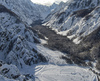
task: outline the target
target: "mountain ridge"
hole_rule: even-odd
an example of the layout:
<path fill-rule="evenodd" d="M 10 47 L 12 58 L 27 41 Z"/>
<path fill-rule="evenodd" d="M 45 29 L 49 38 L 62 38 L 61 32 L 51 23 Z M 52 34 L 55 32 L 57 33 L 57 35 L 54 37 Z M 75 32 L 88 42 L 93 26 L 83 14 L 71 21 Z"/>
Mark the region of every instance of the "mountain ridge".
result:
<path fill-rule="evenodd" d="M 84 1 L 77 0 L 79 1 L 74 0 L 74 1 L 71 2 L 70 0 L 68 4 L 67 2 L 64 7 L 61 8 L 63 9 L 58 8 L 58 11 L 56 13 L 52 12 L 51 15 L 47 17 L 45 21 L 46 23 L 42 25 L 48 26 L 54 30 L 59 34 L 61 34 L 68 37 L 68 38 L 73 39 L 73 42 L 78 44 L 78 42 L 79 44 L 81 40 L 80 38 L 85 36 L 86 35 L 90 34 L 90 33 L 96 29 L 99 25 L 99 6 L 97 5 L 100 5 L 99 3 L 100 1 L 98 0 L 95 1 L 97 2 L 93 3 L 94 1 L 95 0 L 90 1 L 88 0 L 86 1 L 82 0 Z M 93 26 L 91 28 L 92 22 L 95 22 Z M 85 25 L 87 25 L 88 28 L 87 29 Z M 55 14 L 52 15 L 52 13 L 53 13 Z M 93 6 L 92 6 L 93 4 L 95 5 Z M 98 18 L 98 23 L 97 21 Z M 98 17 L 97 15 L 98 13 Z"/>
<path fill-rule="evenodd" d="M 58 6 L 55 4 L 56 5 L 54 6 L 47 7 L 47 6 L 40 5 L 33 3 L 29 0 L 23 0 L 25 1 L 19 0 L 17 2 L 14 0 L 6 0 L 8 1 L 1 0 L 0 3 L 1 4 L 8 8 L 9 9 L 14 12 L 19 16 L 22 21 L 29 25 L 33 23 L 35 24 L 35 21 L 39 21 L 43 20 L 46 16 L 48 14 L 49 14 L 52 9 L 56 7 L 55 6 Z"/>

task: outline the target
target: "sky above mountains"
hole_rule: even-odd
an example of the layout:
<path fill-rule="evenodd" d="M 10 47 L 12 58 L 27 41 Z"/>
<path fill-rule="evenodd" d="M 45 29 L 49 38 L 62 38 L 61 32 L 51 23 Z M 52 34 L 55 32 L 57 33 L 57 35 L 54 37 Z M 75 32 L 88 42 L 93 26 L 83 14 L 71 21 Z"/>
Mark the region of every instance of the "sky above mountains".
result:
<path fill-rule="evenodd" d="M 49 6 L 50 5 L 54 3 L 54 2 L 57 3 L 62 2 L 60 1 L 66 2 L 68 0 L 30 0 L 34 3 L 45 5 Z"/>

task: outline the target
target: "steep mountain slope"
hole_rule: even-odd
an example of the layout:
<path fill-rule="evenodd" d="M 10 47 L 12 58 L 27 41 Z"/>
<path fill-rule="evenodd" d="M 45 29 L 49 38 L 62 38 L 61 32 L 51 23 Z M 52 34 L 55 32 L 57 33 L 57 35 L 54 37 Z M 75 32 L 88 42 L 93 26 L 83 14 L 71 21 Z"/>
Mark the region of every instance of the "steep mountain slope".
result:
<path fill-rule="evenodd" d="M 65 42 L 64 42 L 65 40 L 63 40 L 63 44 L 61 40 L 60 42 L 62 43 L 57 42 L 59 41 L 59 38 L 52 43 L 52 44 L 50 43 L 48 44 L 49 48 L 51 44 L 51 47 L 56 48 L 61 51 L 64 49 L 66 50 L 65 53 L 69 53 L 65 56 L 67 57 L 62 57 L 64 60 L 65 58 L 68 63 L 74 63 L 83 66 L 87 66 L 87 65 L 93 69 L 94 68 L 98 69 L 99 71 L 95 70 L 92 70 L 93 72 L 99 76 L 100 75 L 100 42 L 99 43 L 100 39 L 100 0 L 72 0 L 64 4 L 64 6 L 61 6 L 61 3 L 60 5 L 61 7 L 56 8 L 54 11 L 47 16 L 46 20 L 44 20 L 45 23 L 43 25 L 47 26 L 53 30 L 55 30 L 57 34 L 60 34 L 64 36 L 64 37 L 67 36 L 66 40 L 68 38 L 71 39 Z M 57 37 L 53 38 L 56 39 Z M 72 43 L 73 41 L 74 43 L 74 44 Z"/>
<path fill-rule="evenodd" d="M 99 27 L 100 24 L 99 23 L 100 18 L 99 17 L 100 10 L 98 9 L 100 9 L 99 4 L 100 6 L 100 0 L 77 0 L 79 1 L 75 0 L 71 0 L 73 1 L 70 1 L 65 4 L 63 5 L 65 6 L 63 6 L 59 8 L 59 7 L 54 11 L 46 18 L 45 23 L 44 25 L 48 26 L 55 30 L 56 32 L 57 30 L 57 33 L 64 35 L 73 40 L 73 42 L 77 43 L 76 44 L 80 43 L 81 39 L 82 40 L 81 38 L 85 36 L 90 34 L 92 32 Z"/>
<path fill-rule="evenodd" d="M 0 0 L 0 4 L 4 5 L 5 6 L 9 9 L 14 12 L 19 16 L 22 21 L 30 25 L 31 24 L 37 24 L 41 23 L 41 21 L 48 15 L 46 14 L 50 14 L 49 13 L 52 9 L 56 7 L 56 5 L 51 7 L 40 5 L 32 3 L 30 0 L 16 0 L 18 1 L 14 0 Z M 37 23 L 38 20 L 39 23 Z"/>
<path fill-rule="evenodd" d="M 7 78 L 12 79 L 20 80 L 21 81 L 25 80 L 26 81 L 30 79 L 31 78 L 26 78 L 26 76 L 20 73 L 18 69 L 21 68 L 22 68 L 26 65 L 30 65 L 41 62 L 43 61 L 44 62 L 47 60 L 36 50 L 36 46 L 35 44 L 40 42 L 39 38 L 37 38 L 33 31 L 19 19 L 19 16 L 18 16 L 13 12 L 6 8 L 5 6 L 1 5 L 0 6 L 0 76 L 2 75 Z"/>

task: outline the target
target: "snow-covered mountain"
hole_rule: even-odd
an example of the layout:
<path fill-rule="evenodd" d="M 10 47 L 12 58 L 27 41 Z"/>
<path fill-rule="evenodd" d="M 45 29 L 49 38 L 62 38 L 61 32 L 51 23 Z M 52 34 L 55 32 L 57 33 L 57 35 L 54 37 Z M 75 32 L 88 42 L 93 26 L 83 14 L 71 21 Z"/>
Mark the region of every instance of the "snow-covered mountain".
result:
<path fill-rule="evenodd" d="M 56 3 L 54 7 L 54 4 L 52 7 L 52 4 L 49 8 L 49 6 L 45 6 L 33 3 L 29 0 L 16 0 L 18 1 L 14 0 L 0 0 L 0 4 L 4 5 L 6 7 L 17 14 L 23 22 L 24 22 L 30 25 L 30 24 L 34 24 L 37 23 L 38 20 L 38 23 L 42 23 L 40 22 L 48 15 L 51 10 L 55 8 L 57 4 Z"/>
<path fill-rule="evenodd" d="M 48 60 L 40 53 L 42 52 L 39 52 L 37 47 L 36 44 L 41 42 L 42 41 L 38 38 L 36 33 L 34 33 L 28 25 L 38 23 L 35 21 L 38 21 L 44 19 L 46 15 L 50 13 L 51 10 L 55 7 L 56 7 L 56 4 L 53 5 L 49 7 L 35 4 L 33 3 L 29 0 L 17 0 L 19 1 L 11 0 L 1 0 L 0 3 L 0 81 L 34 81 L 34 76 L 29 73 L 25 73 L 20 71 L 20 69 L 28 66 L 32 66 L 34 64 L 42 62 L 46 62 Z"/>
<path fill-rule="evenodd" d="M 67 5 L 71 4 L 71 2 L 65 3 L 61 2 L 59 6 L 56 5 L 58 4 L 53 4 L 53 5 L 49 7 L 35 4 L 33 3 L 29 0 L 16 0 L 18 1 L 12 0 L 1 0 L 0 3 L 0 81 L 60 81 L 66 81 L 66 79 L 70 81 L 81 81 L 98 81 L 98 79 L 97 75 L 90 70 L 89 71 L 90 66 L 86 68 L 77 66 L 78 65 L 71 64 L 67 64 L 69 60 L 68 58 L 67 60 L 67 53 L 65 56 L 65 54 L 58 51 L 51 50 L 43 46 L 44 43 L 48 44 L 47 40 L 50 40 L 48 38 L 44 37 L 46 40 L 40 39 L 36 33 L 37 32 L 39 32 L 41 35 L 41 32 L 35 30 L 34 29 L 27 25 L 33 25 L 35 24 L 46 17 L 47 16 L 46 22 L 53 18 L 51 17 L 56 15 L 54 14 L 57 14 L 58 19 L 62 17 L 66 13 L 64 12 L 62 13 L 64 7 Z M 91 6 L 90 5 L 89 11 L 92 14 L 98 11 L 99 7 L 91 8 Z M 72 62 L 82 61 L 78 58 L 73 59 L 70 59 Z M 75 13 L 70 15 L 73 17 L 77 15 L 75 10 Z M 62 19 L 61 19 L 58 24 L 58 27 L 60 22 L 62 22 Z M 87 41 L 90 36 L 91 38 L 91 34 L 87 39 Z M 65 11 L 67 12 L 67 10 L 65 7 Z M 50 22 L 48 26 L 52 24 Z M 84 39 L 83 44 L 86 40 Z M 64 28 L 65 28 L 65 26 L 61 27 Z M 70 43 L 71 44 L 70 40 L 68 40 Z M 61 58 L 64 57 L 65 59 L 63 59 Z M 83 57 L 84 58 L 85 58 L 84 54 Z M 55 9 L 53 8 L 58 7 Z M 49 12 L 53 11 L 52 12 L 52 13 Z M 97 18 L 99 17 L 97 16 L 96 16 Z M 99 33 L 98 31 L 97 35 Z M 87 10 L 86 8 L 85 11 Z M 46 15 L 49 14 L 48 16 Z M 79 13 L 78 16 L 80 15 Z M 56 23 L 55 26 L 57 25 Z M 60 39 L 55 39 L 58 40 Z M 60 43 L 59 46 L 60 48 Z M 99 65 L 99 60 L 98 63 Z"/>
<path fill-rule="evenodd" d="M 66 47 L 66 51 L 64 52 L 68 52 L 70 57 L 70 59 L 74 61 L 74 63 L 78 64 L 79 61 L 79 64 L 82 60 L 83 64 L 89 61 L 95 62 L 95 68 L 99 69 L 100 70 L 100 38 L 100 0 L 71 0 L 65 3 L 59 4 L 59 6 L 47 16 L 45 20 L 43 25 L 47 26 L 53 30 L 55 30 L 57 34 L 60 34 L 67 37 L 66 39 L 68 38 L 76 44 L 74 44 L 69 42 L 69 39 L 67 43 L 63 44 L 61 42 L 60 49 Z M 55 45 L 53 46 L 56 46 L 56 42 Z M 66 57 L 65 59 L 67 59 Z"/>
<path fill-rule="evenodd" d="M 61 4 L 51 13 L 50 14 L 46 19 L 44 22 L 46 23 L 44 25 L 48 26 L 54 30 L 58 33 L 66 36 L 70 39 L 74 40 L 72 41 L 75 42 L 77 44 L 79 44 L 82 39 L 80 39 L 88 35 L 95 30 L 100 26 L 100 17 L 99 12 L 100 14 L 100 9 L 99 4 L 100 6 L 100 0 L 70 0 L 66 3 Z M 65 6 L 60 6 L 63 5 Z"/>
<path fill-rule="evenodd" d="M 18 16 L 13 12 L 9 9 L 7 9 L 4 5 L 0 5 L 0 74 L 4 76 L 5 77 L 9 78 L 10 79 L 14 79 L 22 81 L 25 79 L 26 80 L 25 76 L 24 75 L 22 76 L 19 71 L 17 67 L 22 68 L 26 65 L 30 65 L 44 61 L 46 61 L 46 59 L 36 50 L 36 46 L 35 44 L 40 42 L 39 38 L 37 38 L 37 37 L 31 29 L 25 24 L 20 20 L 19 16 Z M 21 78 L 22 77 L 24 78 Z M 20 80 L 21 79 L 23 80 Z"/>

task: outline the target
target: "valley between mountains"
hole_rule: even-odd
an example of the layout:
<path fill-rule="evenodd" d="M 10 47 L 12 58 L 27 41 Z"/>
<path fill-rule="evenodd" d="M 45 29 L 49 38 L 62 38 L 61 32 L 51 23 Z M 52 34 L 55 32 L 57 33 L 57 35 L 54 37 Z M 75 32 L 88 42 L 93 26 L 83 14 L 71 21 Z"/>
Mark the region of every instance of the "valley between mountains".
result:
<path fill-rule="evenodd" d="M 31 2 L 31 0 L 0 0 L 0 81 L 100 81 L 100 0 L 70 0 L 66 2 L 61 2 L 58 4 L 54 3 L 50 6 L 42 5 Z"/>
<path fill-rule="evenodd" d="M 80 50 L 86 47 L 83 47 L 83 45 L 78 45 L 72 42 L 73 41 L 69 39 L 65 36 L 60 35 L 56 33 L 56 32 L 49 28 L 45 26 L 39 25 L 32 27 L 32 30 L 38 34 L 39 38 L 43 39 L 42 40 L 41 43 L 44 47 L 37 46 L 39 47 L 39 52 L 40 50 L 43 55 L 44 56 L 48 58 L 48 62 L 50 63 L 50 66 L 46 65 L 43 65 L 45 68 L 41 68 L 43 69 L 39 72 L 39 73 L 37 77 L 41 81 L 41 79 L 49 81 L 48 78 L 49 76 L 50 80 L 51 80 L 51 79 L 55 81 L 62 81 L 60 80 L 66 81 L 64 80 L 69 79 L 69 81 L 81 81 L 79 80 L 86 81 L 93 81 L 91 80 L 95 81 L 95 80 L 98 81 L 99 72 L 96 73 L 95 70 L 90 69 L 95 66 L 92 65 L 93 61 L 92 58 L 86 55 L 85 57 L 85 55 L 83 56 L 75 55 L 75 52 L 80 53 Z M 85 67 L 87 67 L 87 70 L 93 72 L 91 73 L 98 74 L 96 75 L 98 76 L 93 79 L 92 80 L 87 77 L 89 79 L 86 79 L 86 77 L 83 79 L 81 76 L 81 75 L 77 76 L 77 72 L 76 72 L 77 70 L 76 69 L 84 70 Z M 59 70 L 57 70 L 57 73 L 52 73 L 52 68 L 59 69 L 57 68 L 63 68 L 63 66 L 64 66 L 66 70 L 63 71 L 66 73 L 65 76 L 62 76 L 65 74 L 58 73 Z M 75 74 L 74 79 L 72 78 L 66 78 L 67 75 L 68 74 L 69 77 L 73 77 L 73 75 L 71 75 L 68 73 L 67 74 L 68 70 L 68 69 L 71 70 L 71 68 L 75 69 Z M 49 67 L 51 68 L 50 75 L 46 74 L 46 76 L 43 74 L 45 73 L 44 71 L 45 69 L 46 68 L 48 68 Z M 55 65 L 56 64 L 57 66 L 56 67 L 52 65 L 51 64 L 51 63 Z M 57 75 L 59 76 L 59 80 L 57 77 L 56 79 Z M 85 50 L 83 51 L 81 52 L 83 52 L 87 51 Z M 49 73 L 49 69 L 48 71 L 46 71 L 48 73 Z M 85 72 L 83 70 L 82 74 Z M 91 61 L 86 61 L 86 60 L 90 60 Z M 82 78 L 79 78 L 77 77 L 81 77 Z M 39 66 L 38 67 L 42 66 L 41 65 Z M 74 72 L 71 71 L 72 72 L 71 74 Z M 40 73 L 43 72 L 42 74 Z M 51 48 L 51 52 L 50 50 Z M 81 74 L 80 72 L 79 74 Z M 56 77 L 54 77 L 55 75 Z M 60 77 L 61 75 L 62 77 Z M 63 79 L 61 78 L 63 77 Z M 48 48 L 50 49 L 47 49 Z M 79 48 L 81 49 L 78 49 Z M 59 52 L 60 51 L 62 52 Z M 80 66 L 82 67 L 79 67 Z M 36 73 L 37 75 L 37 72 Z"/>

